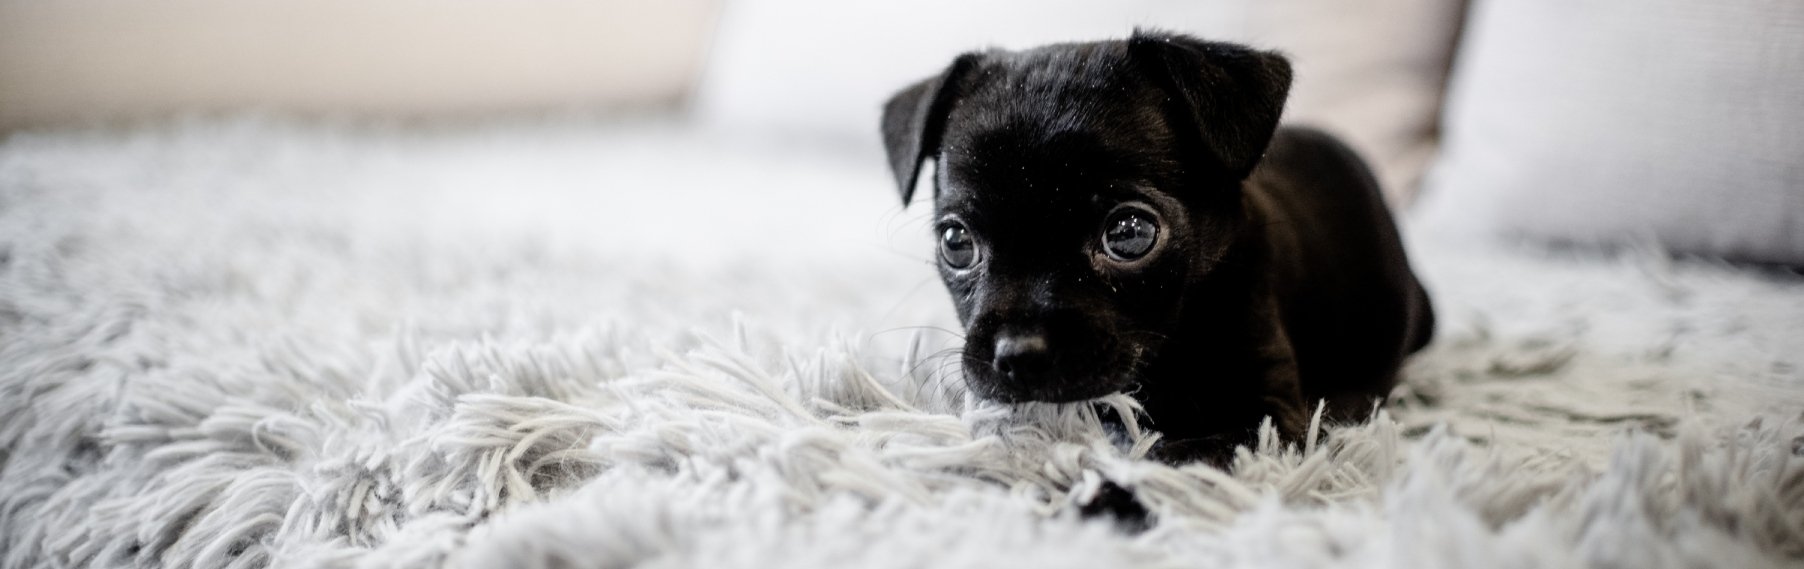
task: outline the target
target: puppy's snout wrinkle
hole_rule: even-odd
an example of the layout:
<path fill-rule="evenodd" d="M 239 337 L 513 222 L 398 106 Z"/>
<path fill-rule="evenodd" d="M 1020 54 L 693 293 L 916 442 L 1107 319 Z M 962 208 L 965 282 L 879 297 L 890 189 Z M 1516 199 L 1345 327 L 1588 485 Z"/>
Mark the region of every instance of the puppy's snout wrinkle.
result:
<path fill-rule="evenodd" d="M 1005 334 L 999 336 L 995 345 L 993 365 L 997 372 L 1012 382 L 1019 381 L 1031 381 L 1044 375 L 1048 370 L 1050 362 L 1050 354 L 1045 336 L 1041 334 Z"/>

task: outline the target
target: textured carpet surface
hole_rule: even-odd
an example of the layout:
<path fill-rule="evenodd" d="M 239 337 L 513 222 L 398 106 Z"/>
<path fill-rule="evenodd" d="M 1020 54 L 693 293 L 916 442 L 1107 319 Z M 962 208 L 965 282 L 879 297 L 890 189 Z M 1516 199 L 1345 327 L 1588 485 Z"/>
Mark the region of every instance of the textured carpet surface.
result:
<path fill-rule="evenodd" d="M 923 208 L 899 209 L 874 153 L 703 137 L 672 126 L 577 123 L 405 130 L 235 120 L 199 121 L 126 131 L 19 134 L 0 142 L 0 567 L 775 567 L 1799 567 L 1804 557 L 1804 283 L 1796 276 L 1666 258 L 1654 250 L 1605 255 L 1543 253 L 1414 237 L 1415 255 L 1443 318 L 1436 344 L 1415 359 L 1386 413 L 1295 449 L 1268 443 L 1241 452 L 1231 472 L 1142 461 L 1148 430 L 1112 444 L 1087 406 L 1001 407 L 968 400 L 955 373 L 956 323 L 929 263 Z M 1078 515 L 1112 484 L 1129 490 L 1153 515 L 1144 532 Z"/>

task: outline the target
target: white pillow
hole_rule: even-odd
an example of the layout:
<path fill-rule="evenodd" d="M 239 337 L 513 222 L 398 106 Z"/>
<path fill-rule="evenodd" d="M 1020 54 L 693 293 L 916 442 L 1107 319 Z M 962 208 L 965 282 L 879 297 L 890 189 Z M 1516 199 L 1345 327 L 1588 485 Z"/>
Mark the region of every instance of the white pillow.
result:
<path fill-rule="evenodd" d="M 1793 0 L 1644 0 L 1633 2 L 1593 0 L 1511 0 L 1478 4 L 1462 45 L 1444 120 L 1443 152 L 1429 178 L 1423 221 L 1427 229 L 1449 234 L 1512 235 L 1559 242 L 1614 243 L 1652 240 L 1674 251 L 1804 266 L 1804 3 Z"/>
<path fill-rule="evenodd" d="M 1342 135 L 1375 164 L 1395 197 L 1406 196 L 1427 156 L 1461 3 L 1456 0 L 1384 0 L 1361 3 L 1149 0 L 1111 2 L 1051 0 L 856 2 L 825 0 L 743 0 L 729 3 L 697 96 L 698 111 L 706 123 L 729 128 L 839 136 L 866 152 L 878 154 L 877 125 L 882 103 L 903 86 L 941 71 L 958 53 L 986 47 L 1023 48 L 1049 43 L 1126 37 L 1137 26 L 1189 33 L 1209 39 L 1236 41 L 1291 54 L 1296 74 L 1287 120 L 1311 122 Z"/>

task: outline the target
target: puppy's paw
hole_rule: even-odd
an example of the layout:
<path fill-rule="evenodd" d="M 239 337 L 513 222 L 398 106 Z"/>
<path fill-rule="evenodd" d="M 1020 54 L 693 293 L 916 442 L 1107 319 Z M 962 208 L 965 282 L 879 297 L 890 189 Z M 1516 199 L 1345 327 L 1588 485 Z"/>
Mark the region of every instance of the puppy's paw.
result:
<path fill-rule="evenodd" d="M 1236 454 L 1238 447 L 1253 444 L 1257 439 L 1224 435 L 1213 435 L 1205 437 L 1174 440 L 1170 439 L 1162 440 L 1154 446 L 1149 455 L 1150 458 L 1172 465 L 1190 464 L 1200 462 L 1222 470 L 1228 470 Z"/>

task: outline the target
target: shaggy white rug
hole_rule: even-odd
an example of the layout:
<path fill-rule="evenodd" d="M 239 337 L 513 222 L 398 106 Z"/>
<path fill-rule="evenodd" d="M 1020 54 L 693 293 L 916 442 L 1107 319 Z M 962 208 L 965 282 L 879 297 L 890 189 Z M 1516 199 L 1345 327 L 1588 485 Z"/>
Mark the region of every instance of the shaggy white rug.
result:
<path fill-rule="evenodd" d="M 20 133 L 0 144 L 0 567 L 341 567 L 1798 567 L 1804 556 L 1804 280 L 1794 275 L 1669 259 L 1651 250 L 1598 257 L 1413 240 L 1443 321 L 1437 343 L 1413 362 L 1388 412 L 1298 449 L 1267 444 L 1241 453 L 1231 472 L 1141 461 L 1148 434 L 1114 447 L 1085 406 L 1003 408 L 968 401 L 945 350 L 957 346 L 949 304 L 928 263 L 924 208 L 898 209 L 875 152 L 702 136 L 673 126 L 583 123 L 394 129 L 231 120 L 199 121 L 119 132 Z M 1154 516 L 1142 533 L 1076 514 L 1107 481 L 1131 490 Z"/>

